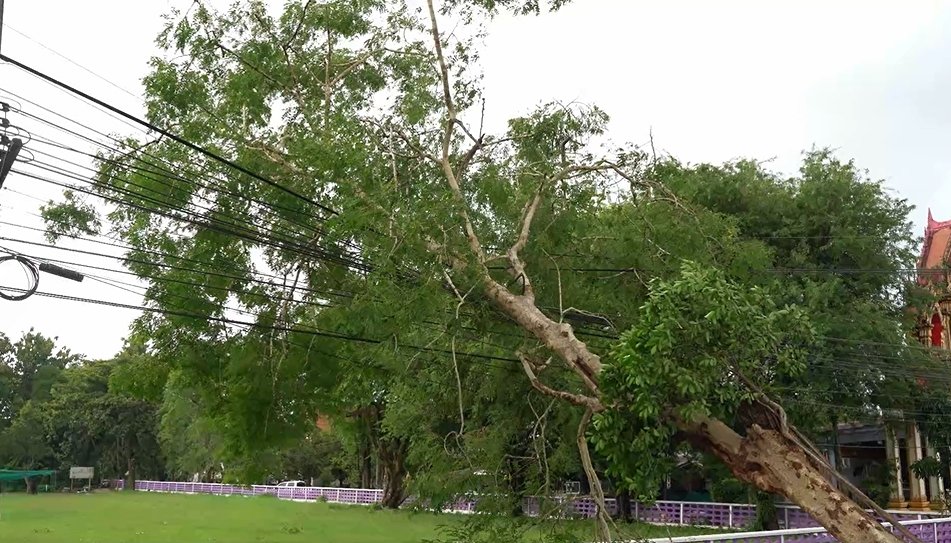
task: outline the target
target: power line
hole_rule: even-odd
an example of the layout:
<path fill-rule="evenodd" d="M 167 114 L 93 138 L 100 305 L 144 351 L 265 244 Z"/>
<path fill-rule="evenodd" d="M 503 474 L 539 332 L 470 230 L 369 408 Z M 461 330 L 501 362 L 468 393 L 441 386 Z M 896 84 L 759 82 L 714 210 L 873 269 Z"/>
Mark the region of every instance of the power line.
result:
<path fill-rule="evenodd" d="M 57 52 L 50 49 L 44 45 L 40 44 L 40 45 L 58 55 L 64 58 L 65 58 L 74 64 L 75 64 L 81 68 L 91 73 L 92 73 L 98 77 L 105 80 L 106 82 L 111 84 L 115 86 L 113 83 L 107 80 L 106 80 L 97 74 L 96 74 L 90 70 L 89 70 L 83 66 L 79 65 L 79 64 L 74 62 L 66 57 Z M 105 136 L 117 142 L 119 142 L 119 140 L 116 140 L 116 139 L 101 132 L 95 131 L 101 135 Z M 44 108 L 45 109 L 50 112 L 55 114 L 63 118 L 71 121 L 74 122 L 73 120 L 66 117 L 64 117 L 48 109 Z M 42 106 L 24 98 L 20 97 L 22 99 L 23 99 L 29 103 L 31 103 L 39 107 L 43 107 Z M 72 131 L 68 131 L 71 132 L 73 134 L 83 138 L 88 139 L 83 136 Z M 35 118 L 43 122 L 47 122 L 49 125 L 48 121 L 45 121 L 45 120 L 38 117 L 33 117 Z M 54 124 L 54 126 L 56 126 L 61 129 L 67 130 L 69 129 L 64 129 L 63 127 Z M 24 37 L 31 40 L 32 41 L 36 41 L 34 40 L 33 40 L 24 34 Z M 20 111 L 22 112 L 20 113 L 24 113 L 28 115 L 29 115 L 28 113 Z M 134 127 L 136 126 L 134 125 L 129 125 Z M 60 90 L 63 90 L 59 87 L 55 87 L 58 88 L 60 88 Z M 308 227 L 312 229 L 314 227 Z M 48 80 L 47 83 L 50 83 Z M 98 157 L 93 157 L 96 158 L 100 158 Z M 221 190 L 219 187 L 218 190 Z M 9 91 L 5 91 L 8 92 L 9 94 Z M 296 210 L 293 211 L 297 212 Z M 116 150 L 117 152 L 119 151 L 117 150 Z M 32 115 L 29 116 L 31 116 L 32 118 Z"/>
<path fill-rule="evenodd" d="M 128 143 L 111 135 L 79 122 L 72 118 L 61 114 L 36 102 L 5 89 L 0 88 L 0 91 L 5 92 L 29 104 L 57 117 L 111 141 L 116 145 L 129 147 Z M 53 128 L 81 139 L 99 147 L 122 154 L 122 150 L 98 140 L 89 137 L 43 117 L 35 115 L 19 107 L 16 112 Z M 151 143 L 157 143 L 158 139 L 151 142 L 143 144 L 136 148 L 132 148 L 129 152 L 139 152 L 148 157 L 167 165 L 170 169 L 178 167 L 169 160 L 150 153 L 145 150 Z M 291 208 L 284 207 L 277 203 L 270 202 L 265 205 L 292 212 L 308 217 L 304 212 Z M 209 174 L 209 167 L 204 167 L 199 172 L 205 176 L 220 182 L 226 182 L 226 180 Z M 147 165 L 160 168 L 161 167 L 140 158 Z M 228 193 L 236 196 L 249 198 L 238 193 Z M 172 170 L 162 168 L 166 173 L 173 174 Z M 217 187 L 216 190 L 224 190 Z"/>
<path fill-rule="evenodd" d="M 57 79 L 18 61 L 0 52 L 0 59 L 9 63 L 34 76 L 64 89 L 142 126 L 167 137 L 189 148 L 217 161 L 227 165 L 266 184 L 311 204 L 332 215 L 340 215 L 337 211 L 301 194 L 295 190 L 275 182 L 203 147 L 195 144 L 171 132 L 149 122 L 141 119 L 75 88 Z"/>
<path fill-rule="evenodd" d="M 230 279 L 237 281 L 255 283 L 273 287 L 280 287 L 280 285 L 252 277 L 244 277 L 237 275 L 232 275 L 210 270 L 184 267 L 127 257 L 113 255 L 80 249 L 70 248 L 33 241 L 1 236 L 0 240 L 20 243 L 91 256 L 101 257 L 128 263 L 187 272 Z M 352 292 L 346 295 L 329 291 L 318 290 L 308 287 L 298 287 L 299 290 L 321 295 L 352 297 Z M 146 254 L 158 255 L 162 253 L 151 251 L 139 251 Z M 180 258 L 186 262 L 199 262 L 186 258 Z M 138 276 L 139 272 L 129 272 Z"/>
<path fill-rule="evenodd" d="M 170 169 L 176 167 L 170 161 L 144 150 L 151 144 L 146 143 L 125 153 L 115 147 L 96 140 L 52 121 L 22 110 L 17 111 L 23 115 L 109 151 L 126 156 L 130 153 L 136 152 L 169 166 L 164 167 L 139 157 L 136 158 L 147 166 L 158 168 L 157 172 L 123 163 L 114 159 L 107 159 L 46 138 L 37 138 L 38 143 L 42 143 L 85 156 L 93 159 L 160 175 L 186 183 L 247 200 L 260 205 L 279 218 L 317 233 L 324 233 L 321 229 L 275 214 L 278 209 L 306 216 L 304 212 L 272 202 L 265 202 L 257 198 L 226 188 L 219 184 L 203 184 L 193 179 L 186 178 Z M 116 145 L 128 146 L 128 144 L 108 134 L 82 124 L 23 97 L 24 101 L 110 140 Z M 202 167 L 199 173 L 210 179 L 223 183 L 228 181 L 211 174 L 208 167 Z"/>
<path fill-rule="evenodd" d="M 109 80 L 95 72 L 33 38 L 8 24 L 4 23 L 3 26 L 32 42 L 90 74 L 113 87 L 138 100 L 141 100 L 141 97 Z"/>
<path fill-rule="evenodd" d="M 140 270 L 136 272 L 75 263 L 70 261 L 44 258 L 41 260 L 70 264 L 84 268 L 129 275 L 144 279 L 176 283 L 209 289 L 231 292 L 236 294 L 258 296 L 272 301 L 293 303 L 323 307 L 337 307 L 331 304 L 307 300 L 287 299 L 250 291 L 239 291 L 207 284 L 179 280 L 161 275 L 151 275 Z M 79 241 L 98 244 L 179 261 L 194 263 L 204 266 L 219 266 L 208 262 L 157 251 L 136 248 L 117 241 L 111 237 L 108 241 L 69 234 L 62 234 L 60 236 Z M 306 292 L 349 299 L 355 297 L 355 293 L 338 289 L 330 290 L 299 286 L 294 288 Z M 57 250 L 72 250 L 58 245 L 9 238 L 7 240 L 37 245 Z M 45 234 L 46 229 L 12 223 L 7 221 L 0 221 L 1 224 Z M 235 280 L 246 281 L 244 277 L 208 271 L 196 272 L 207 275 L 231 278 Z M 126 257 L 86 251 L 85 253 L 121 261 L 129 261 Z M 164 267 L 174 270 L 192 272 L 196 270 L 179 266 L 157 264 L 150 261 L 153 266 Z M 524 334 L 513 334 L 496 330 L 488 333 L 495 335 L 523 338 Z M 254 276 L 280 280 L 280 277 L 252 271 Z M 461 325 L 461 329 L 485 333 L 486 331 Z M 421 323 L 442 327 L 442 323 L 425 320 Z M 262 281 L 263 284 L 279 288 L 285 288 L 278 284 Z M 232 268 L 237 274 L 245 273 L 244 269 Z M 508 349 L 508 347 L 492 345 L 502 349 Z M 147 264 L 137 260 L 136 264 Z M 593 334 L 599 337 L 608 337 L 598 334 Z M 40 257 L 30 256 L 39 260 Z M 584 334 L 583 330 L 577 333 Z"/>
<path fill-rule="evenodd" d="M 203 320 L 253 328 L 309 335 L 352 342 L 377 345 L 387 343 L 387 341 L 325 331 L 314 328 L 305 328 L 263 324 L 207 315 L 202 315 L 183 311 L 128 304 L 106 300 L 100 300 L 40 291 L 36 291 L 34 295 L 70 301 L 100 305 L 117 308 L 141 311 L 166 315 Z M 455 352 L 456 356 L 520 363 L 518 359 L 478 353 L 464 352 Z M 401 342 L 399 345 L 418 351 L 445 354 L 454 354 L 450 350 L 418 346 Z M 0 289 L 21 292 L 27 290 L 14 287 L 0 286 Z"/>
<path fill-rule="evenodd" d="M 68 264 L 79 267 L 130 275 L 145 279 L 151 279 L 157 282 L 168 282 L 244 295 L 256 296 L 276 302 L 283 302 L 322 307 L 338 307 L 333 304 L 279 297 L 248 291 L 240 291 L 208 284 L 180 280 L 161 275 L 150 275 L 141 271 L 137 272 L 87 265 L 59 259 L 52 259 L 19 253 L 38 260 Z M 0 237 L 3 240 L 39 246 L 57 250 L 102 257 L 144 265 L 149 265 L 180 271 L 193 272 L 201 274 L 227 278 L 239 281 L 249 281 L 279 288 L 285 288 L 278 284 L 223 273 L 145 261 L 90 251 L 65 247 L 27 240 Z M 306 292 L 345 298 L 353 298 L 356 294 L 340 290 L 332 291 L 300 286 L 294 288 Z M 64 235 L 68 238 L 131 250 L 137 249 L 119 244 L 71 235 Z M 152 251 L 142 250 L 139 252 L 206 265 L 212 265 L 208 262 Z M 462 329 L 497 335 L 523 338 L 523 336 L 496 331 L 489 332 L 461 325 Z M 42 232 L 42 229 L 1 221 L 0 224 L 5 224 L 20 228 Z M 422 320 L 422 324 L 442 326 L 439 322 Z M 143 286 L 115 281 L 142 290 Z M 509 348 L 483 341 L 487 344 L 504 350 Z M 264 274 L 256 274 L 263 277 L 278 278 Z M 242 311 L 225 306 L 224 308 L 238 311 Z"/>
<path fill-rule="evenodd" d="M 134 187 L 156 194 L 156 197 L 149 197 L 137 192 L 112 186 L 108 186 L 109 190 L 122 191 L 126 194 L 152 202 L 161 207 L 173 209 L 195 217 L 195 220 L 179 219 L 192 224 L 204 225 L 203 221 L 223 225 L 233 234 L 244 233 L 259 239 L 259 243 L 269 244 L 262 240 L 280 242 L 285 250 L 310 251 L 314 252 L 300 253 L 312 256 L 322 255 L 324 260 L 363 271 L 367 265 L 353 258 L 346 259 L 332 254 L 314 244 L 282 235 L 278 236 L 277 233 L 286 234 L 284 230 L 279 231 L 272 226 L 260 225 L 266 228 L 270 228 L 271 232 L 266 233 L 245 225 L 247 221 L 256 226 L 254 220 L 246 221 L 212 208 L 178 198 L 169 202 L 162 201 L 157 197 L 171 197 L 164 192 L 129 180 L 120 180 L 126 185 Z M 61 167 L 37 159 L 35 167 L 97 186 L 86 178 Z M 94 174 L 99 173 L 96 169 L 63 159 L 42 151 L 36 150 L 39 154 L 57 159 L 67 164 L 88 170 Z M 161 180 L 141 173 L 144 178 L 173 189 L 181 190 Z M 191 206 L 199 210 L 208 212 L 207 216 L 186 208 Z M 199 195 L 199 199 L 214 203 L 214 201 Z M 96 192 L 92 194 L 102 197 L 100 193 Z M 110 179 L 118 179 L 114 174 Z M 172 204 L 182 204 L 182 208 Z M 244 235 L 238 236 L 247 239 Z M 233 219 L 228 221 L 222 219 Z"/>
<path fill-rule="evenodd" d="M 175 179 L 192 186 L 198 186 L 207 190 L 213 190 L 241 198 L 261 205 L 268 210 L 272 205 L 259 200 L 222 187 L 218 185 L 213 186 L 203 184 L 194 180 L 184 178 L 169 170 L 145 161 L 144 163 L 158 168 L 172 176 L 149 170 L 144 168 L 126 164 L 82 151 L 73 148 L 45 138 L 39 138 L 38 142 L 73 152 L 110 164 L 123 168 L 146 172 L 139 175 L 145 178 L 166 186 L 176 191 L 184 190 L 148 174 L 153 174 L 161 175 L 167 179 Z M 57 124 L 24 112 L 27 115 L 58 129 L 84 139 L 94 144 L 118 153 L 119 150 L 109 146 Z M 36 151 L 45 156 L 53 157 L 64 162 L 90 171 L 96 174 L 100 173 L 96 169 L 70 161 L 42 151 Z M 288 221 L 313 231 L 319 236 L 324 234 L 323 230 L 288 219 Z M 123 180 L 127 183 L 164 196 L 164 194 L 149 187 L 143 187 L 131 181 Z M 238 220 L 237 218 L 203 206 L 196 206 L 208 211 Z M 206 197 L 197 195 L 201 199 L 214 203 Z M 192 203 L 180 200 L 184 205 L 197 205 Z M 118 179 L 118 175 L 114 175 L 110 178 Z M 121 141 L 109 137 L 118 143 Z M 145 152 L 149 156 L 155 156 Z M 39 164 L 48 164 L 43 162 Z"/>
<path fill-rule="evenodd" d="M 170 219 L 243 239 L 250 242 L 288 251 L 299 255 L 341 264 L 352 269 L 368 271 L 364 265 L 340 256 L 333 255 L 323 250 L 312 249 L 285 245 L 279 240 L 262 237 L 259 232 L 246 233 L 228 228 L 216 223 L 214 219 L 210 221 L 202 217 L 194 219 L 190 219 L 168 211 L 147 207 L 143 205 L 113 197 L 74 185 L 59 182 L 53 179 L 20 170 L 11 170 L 15 173 L 64 188 L 97 197 L 116 204 L 127 206 Z M 90 182 L 81 176 L 54 166 L 51 168 L 44 163 L 38 162 L 30 165 L 36 168 L 82 182 Z M 113 186 L 110 190 L 162 206 L 169 205 L 155 198 Z"/>
<path fill-rule="evenodd" d="M 163 172 L 171 173 L 172 177 L 193 185 L 196 184 L 206 189 L 221 191 L 243 198 L 256 203 L 262 206 L 269 211 L 274 212 L 271 208 L 276 207 L 298 213 L 303 213 L 298 210 L 293 209 L 266 202 L 231 191 L 218 185 L 212 186 L 203 184 L 190 179 L 184 178 L 175 174 L 169 170 L 144 160 L 142 161 L 148 164 L 158 168 Z M 53 127 L 90 142 L 95 145 L 118 152 L 118 150 L 58 124 L 40 117 L 21 111 L 23 114 L 40 121 Z M 49 144 L 75 152 L 86 155 L 101 161 L 109 161 L 107 159 L 77 150 L 69 146 L 60 144 L 51 140 L 44 139 L 40 142 Z M 288 217 L 279 217 L 279 220 L 285 220 L 294 224 L 316 232 L 320 235 L 324 234 L 319 230 Z M 28 103 L 30 103 L 64 119 L 74 123 L 79 124 L 72 120 L 25 98 L 22 98 Z M 347 260 L 349 266 L 353 267 L 355 265 L 363 271 L 367 270 L 367 264 L 358 262 L 352 256 Z M 161 173 L 152 171 L 144 168 L 122 164 L 120 166 L 126 168 L 130 168 L 151 173 L 157 173 L 164 177 L 168 177 Z M 85 126 L 80 125 L 114 141 L 125 146 L 125 143 L 113 137 Z M 359 250 L 359 248 L 348 240 L 342 240 L 343 244 Z M 341 263 L 342 256 L 330 255 L 331 262 L 335 258 L 338 263 Z M 167 162 L 160 157 L 151 154 L 146 151 L 144 154 L 155 158 L 160 161 Z M 165 184 L 160 180 L 148 175 L 142 175 L 145 177 L 156 181 Z M 73 162 L 67 161 L 65 162 L 87 169 L 91 169 L 85 166 L 79 165 Z M 172 188 L 178 190 L 182 189 L 173 186 Z M 154 192 L 154 189 L 148 188 L 146 189 Z M 200 195 L 198 197 L 207 200 Z M 275 229 L 277 231 L 276 227 L 270 227 Z"/>

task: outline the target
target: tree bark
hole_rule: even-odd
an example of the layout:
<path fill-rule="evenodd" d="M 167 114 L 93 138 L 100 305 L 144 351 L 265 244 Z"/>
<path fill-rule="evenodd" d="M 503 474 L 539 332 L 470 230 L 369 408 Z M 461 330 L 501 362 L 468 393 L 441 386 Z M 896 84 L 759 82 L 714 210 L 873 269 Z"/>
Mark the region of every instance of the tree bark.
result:
<path fill-rule="evenodd" d="M 773 495 L 767 492 L 755 490 L 754 502 L 756 505 L 756 529 L 763 530 L 776 530 L 780 529 L 777 509 L 775 504 Z"/>
<path fill-rule="evenodd" d="M 844 543 L 900 543 L 900 539 L 891 533 L 869 514 L 832 486 L 823 475 L 824 470 L 809 458 L 799 445 L 776 430 L 765 429 L 755 424 L 748 428 L 746 437 L 739 435 L 720 420 L 704 416 L 699 416 L 689 421 L 678 419 L 677 424 L 694 445 L 715 455 L 740 479 L 768 492 L 781 495 L 796 503 L 831 534 Z"/>
<path fill-rule="evenodd" d="M 360 469 L 360 488 L 374 488 L 373 483 L 373 475 L 371 455 L 371 448 L 369 444 L 369 438 L 365 436 L 361 436 L 361 442 L 358 448 L 359 463 Z"/>
<path fill-rule="evenodd" d="M 525 473 L 526 474 L 525 458 L 530 454 L 529 445 L 523 435 L 514 435 L 510 442 L 504 463 L 506 483 L 511 497 L 511 515 L 515 517 L 523 517 L 526 513 L 523 505 L 527 494 Z"/>
<path fill-rule="evenodd" d="M 405 458 L 408 451 L 408 443 L 403 438 L 391 438 L 380 441 L 379 452 L 380 462 L 384 469 L 384 477 L 382 505 L 387 508 L 396 509 L 400 507 L 405 499 L 405 481 L 407 473 L 405 465 Z"/>
<path fill-rule="evenodd" d="M 36 478 L 30 477 L 26 477 L 24 478 L 26 485 L 27 494 L 38 494 L 37 487 L 37 482 Z"/>
<path fill-rule="evenodd" d="M 127 460 L 127 469 L 124 489 L 130 491 L 134 491 L 135 489 L 136 472 L 135 467 L 134 457 L 130 454 Z"/>
<path fill-rule="evenodd" d="M 616 494 L 617 510 L 617 514 L 619 519 L 624 522 L 629 523 L 633 521 L 631 502 L 631 497 L 630 492 L 626 490 L 622 490 Z"/>
<path fill-rule="evenodd" d="M 841 450 L 838 433 L 838 418 L 833 414 L 831 424 L 832 453 L 833 457 L 831 464 L 833 469 L 837 472 L 841 471 L 840 469 L 843 464 L 841 457 Z M 837 489 L 839 486 L 833 478 L 833 484 Z"/>
<path fill-rule="evenodd" d="M 511 318 L 524 329 L 529 332 L 553 352 L 558 354 L 582 380 L 590 391 L 597 392 L 597 376 L 600 372 L 602 365 L 599 357 L 588 349 L 586 344 L 575 336 L 573 329 L 570 325 L 554 321 L 546 315 L 536 306 L 532 297 L 514 294 L 498 282 L 487 278 L 484 282 L 487 296 L 503 313 Z"/>

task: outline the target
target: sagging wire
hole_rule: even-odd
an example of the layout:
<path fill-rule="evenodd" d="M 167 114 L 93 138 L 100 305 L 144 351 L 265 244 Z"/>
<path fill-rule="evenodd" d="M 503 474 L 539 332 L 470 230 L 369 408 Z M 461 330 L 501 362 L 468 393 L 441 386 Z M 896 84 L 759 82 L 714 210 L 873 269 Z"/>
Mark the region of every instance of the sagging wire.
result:
<path fill-rule="evenodd" d="M 35 294 L 39 285 L 40 271 L 75 281 L 80 282 L 84 279 L 84 275 L 76 271 L 65 268 L 49 262 L 41 262 L 38 264 L 33 260 L 23 255 L 14 253 L 7 254 L 9 255 L 0 256 L 0 265 L 7 262 L 14 262 L 20 264 L 27 276 L 29 285 L 24 289 L 16 289 L 19 294 L 11 294 L 0 290 L 0 298 L 10 301 L 23 301 Z"/>
<path fill-rule="evenodd" d="M 10 301 L 21 301 L 27 299 L 35 293 L 38 287 L 39 281 L 39 272 L 37 264 L 25 257 L 15 254 L 0 257 L 0 264 L 7 262 L 18 262 L 24 270 L 30 277 L 30 285 L 19 294 L 9 294 L 0 290 L 0 298 Z"/>

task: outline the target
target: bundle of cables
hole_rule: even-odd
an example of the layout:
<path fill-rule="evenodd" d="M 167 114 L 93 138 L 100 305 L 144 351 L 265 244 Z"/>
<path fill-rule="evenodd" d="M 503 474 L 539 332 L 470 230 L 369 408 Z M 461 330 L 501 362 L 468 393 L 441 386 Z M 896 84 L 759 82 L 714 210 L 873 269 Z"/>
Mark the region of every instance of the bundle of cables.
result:
<path fill-rule="evenodd" d="M 30 284 L 25 289 L 11 289 L 17 291 L 19 294 L 10 294 L 0 290 L 0 298 L 11 301 L 21 301 L 26 299 L 33 295 L 37 290 L 39 281 L 39 271 L 44 272 L 75 281 L 80 282 L 84 280 L 84 275 L 78 272 L 47 262 L 42 262 L 38 265 L 33 261 L 21 255 L 13 254 L 4 256 L 0 256 L 0 264 L 7 262 L 14 262 L 19 263 L 24 270 Z"/>
<path fill-rule="evenodd" d="M 27 299 L 35 293 L 38 287 L 39 279 L 39 270 L 36 264 L 32 261 L 20 255 L 13 254 L 0 257 L 0 264 L 8 262 L 16 262 L 20 264 L 28 276 L 30 284 L 26 289 L 16 289 L 21 292 L 18 294 L 10 294 L 0 291 L 0 298 L 11 301 L 21 301 Z"/>

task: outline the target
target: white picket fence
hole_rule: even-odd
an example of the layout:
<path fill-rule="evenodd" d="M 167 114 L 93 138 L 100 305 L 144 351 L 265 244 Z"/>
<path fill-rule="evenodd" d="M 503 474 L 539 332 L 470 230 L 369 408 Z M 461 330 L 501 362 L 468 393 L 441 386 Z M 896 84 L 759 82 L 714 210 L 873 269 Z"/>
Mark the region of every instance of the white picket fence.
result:
<path fill-rule="evenodd" d="M 378 489 L 360 489 L 329 487 L 283 487 L 271 485 L 234 485 L 215 483 L 152 481 L 138 480 L 134 488 L 139 491 L 196 494 L 255 496 L 270 495 L 282 499 L 300 501 L 324 501 L 356 505 L 368 505 L 379 503 L 383 497 L 383 491 Z M 747 504 L 696 502 L 658 501 L 650 505 L 635 503 L 632 511 L 634 518 L 642 522 L 671 525 L 688 525 L 735 529 L 747 526 L 756 515 L 756 505 Z M 726 541 L 753 543 L 784 543 L 789 542 L 834 543 L 835 539 L 798 507 L 780 504 L 778 513 L 784 529 L 779 531 L 749 532 L 654 539 L 659 543 L 688 543 Z M 936 512 L 915 512 L 905 511 L 890 511 L 902 524 L 908 526 L 924 543 L 951 543 L 951 518 Z M 592 517 L 596 509 L 593 501 L 584 495 L 572 498 L 562 497 L 565 512 L 584 517 Z M 476 499 L 462 497 L 445 510 L 467 514 L 476 511 Z M 528 515 L 536 514 L 540 504 L 536 498 L 528 498 L 523 506 Z M 613 514 L 616 507 L 615 500 L 609 499 L 606 504 Z M 114 481 L 114 488 L 122 488 L 122 481 Z"/>

